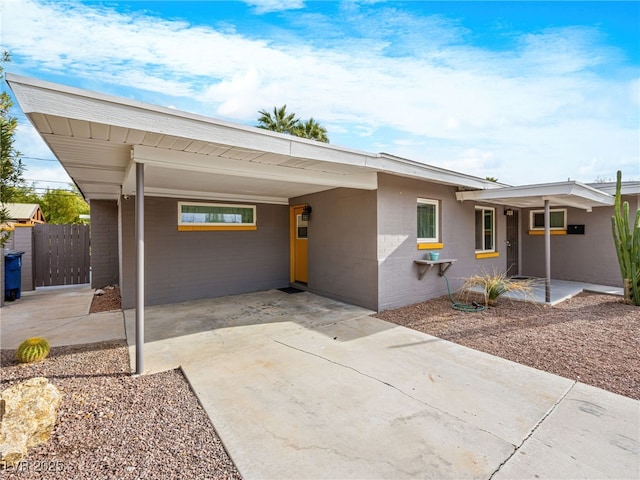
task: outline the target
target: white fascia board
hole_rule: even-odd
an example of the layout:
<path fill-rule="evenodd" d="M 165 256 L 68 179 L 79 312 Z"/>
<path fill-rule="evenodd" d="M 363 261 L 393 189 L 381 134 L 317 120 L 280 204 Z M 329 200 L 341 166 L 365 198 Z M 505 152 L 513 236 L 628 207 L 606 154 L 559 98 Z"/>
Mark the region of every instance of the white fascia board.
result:
<path fill-rule="evenodd" d="M 283 154 L 288 154 L 290 150 L 290 139 L 280 138 L 260 132 L 256 132 L 203 117 L 160 107 L 153 107 L 140 102 L 124 102 L 117 98 L 96 94 L 90 96 L 82 90 L 83 95 L 77 93 L 43 88 L 9 82 L 25 115 L 34 112 L 66 118 L 192 139 L 215 143 L 241 146 L 245 148 Z"/>
<path fill-rule="evenodd" d="M 172 169 L 183 170 L 213 174 L 220 174 L 280 181 L 329 186 L 334 188 L 339 187 L 373 190 L 377 188 L 377 172 L 371 172 L 349 175 L 296 168 L 270 164 L 266 164 L 178 151 L 173 151 L 152 147 L 137 145 L 132 148 L 132 162 Z M 135 187 L 135 169 L 129 164 L 124 183 L 128 188 L 122 193 L 131 194 L 131 187 Z"/>
<path fill-rule="evenodd" d="M 623 181 L 621 187 L 621 191 L 622 195 L 640 195 L 640 181 Z M 611 195 L 615 195 L 616 189 L 616 182 L 607 182 L 605 183 L 593 183 L 585 184 L 588 186 Z"/>
<path fill-rule="evenodd" d="M 595 206 L 613 205 L 614 201 L 613 197 L 603 192 L 578 182 L 565 182 L 508 187 L 491 190 L 481 190 L 456 192 L 456 198 L 460 201 L 468 200 L 489 202 L 494 201 L 507 204 L 511 201 L 516 206 L 519 200 L 529 199 L 536 200 L 542 205 L 546 199 L 555 205 L 573 206 L 577 208 L 588 210 Z"/>
<path fill-rule="evenodd" d="M 84 90 L 48 82 L 7 74 L 7 80 L 22 110 L 26 114 L 34 112 L 85 121 L 169 135 L 219 144 L 236 146 L 247 149 L 332 162 L 364 166 L 368 154 L 335 146 L 330 144 L 219 120 L 204 116 Z"/>
<path fill-rule="evenodd" d="M 437 183 L 469 188 L 486 189 L 498 189 L 505 186 L 505 185 L 461 173 L 448 170 L 422 163 L 382 153 L 374 157 L 370 156 L 367 163 L 367 166 L 374 168 L 381 172 L 391 173 Z"/>

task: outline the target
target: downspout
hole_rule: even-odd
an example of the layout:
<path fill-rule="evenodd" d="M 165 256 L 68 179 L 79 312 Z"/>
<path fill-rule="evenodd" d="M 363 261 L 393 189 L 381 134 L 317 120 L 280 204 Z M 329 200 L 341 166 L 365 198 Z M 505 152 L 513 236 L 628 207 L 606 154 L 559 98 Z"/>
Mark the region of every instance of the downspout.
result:
<path fill-rule="evenodd" d="M 550 229 L 550 201 L 545 198 L 544 209 L 544 219 L 545 231 L 544 235 L 545 245 L 545 303 L 551 303 L 551 256 L 550 251 L 551 245 L 550 238 L 551 240 Z"/>
<path fill-rule="evenodd" d="M 144 286 L 144 213 L 144 163 L 136 163 L 136 202 L 135 206 L 136 256 L 136 356 L 135 374 L 142 374 L 143 370 L 144 321 L 144 299 L 145 295 Z"/>

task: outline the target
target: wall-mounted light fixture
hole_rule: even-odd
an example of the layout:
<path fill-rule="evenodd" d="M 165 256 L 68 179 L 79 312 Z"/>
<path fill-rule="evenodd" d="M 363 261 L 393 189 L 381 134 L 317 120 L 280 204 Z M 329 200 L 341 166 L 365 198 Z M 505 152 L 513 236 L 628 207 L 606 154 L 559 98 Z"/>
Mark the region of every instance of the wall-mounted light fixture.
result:
<path fill-rule="evenodd" d="M 510 208 L 504 210 L 504 215 L 509 216 L 513 216 L 514 214 L 514 210 Z"/>
<path fill-rule="evenodd" d="M 312 208 L 310 205 L 306 204 L 305 205 L 301 215 L 301 219 L 304 221 L 309 221 L 312 212 Z"/>

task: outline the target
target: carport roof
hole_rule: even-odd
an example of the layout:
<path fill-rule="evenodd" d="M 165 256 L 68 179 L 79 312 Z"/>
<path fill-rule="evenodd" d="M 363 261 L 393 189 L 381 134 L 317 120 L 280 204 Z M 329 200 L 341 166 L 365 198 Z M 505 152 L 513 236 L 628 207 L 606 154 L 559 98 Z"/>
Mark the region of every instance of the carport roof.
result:
<path fill-rule="evenodd" d="M 203 199 L 234 200 L 287 204 L 290 198 L 338 187 L 377 189 L 377 173 L 382 172 L 466 188 L 493 189 L 502 185 L 476 177 L 385 154 L 371 154 L 228 122 L 127 99 L 97 93 L 7 73 L 6 78 L 21 108 L 87 199 L 117 199 L 121 195 L 135 194 L 135 163 L 145 163 L 145 195 Z"/>
<path fill-rule="evenodd" d="M 608 193 L 588 185 L 575 181 L 531 185 L 506 187 L 492 190 L 457 191 L 456 196 L 459 201 L 471 200 L 514 207 L 529 208 L 543 207 L 548 199 L 550 206 L 569 206 L 590 211 L 594 207 L 614 205 L 614 197 Z"/>

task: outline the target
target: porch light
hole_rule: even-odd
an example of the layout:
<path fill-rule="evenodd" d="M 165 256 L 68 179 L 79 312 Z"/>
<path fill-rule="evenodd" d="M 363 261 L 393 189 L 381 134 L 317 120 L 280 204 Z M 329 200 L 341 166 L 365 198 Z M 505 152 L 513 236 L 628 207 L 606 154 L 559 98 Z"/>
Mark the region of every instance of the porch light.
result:
<path fill-rule="evenodd" d="M 309 221 L 311 213 L 312 213 L 312 208 L 310 205 L 306 204 L 305 205 L 302 212 L 301 219 L 304 221 Z"/>
<path fill-rule="evenodd" d="M 514 210 L 510 208 L 504 210 L 504 214 L 507 216 L 513 216 L 514 212 Z"/>

